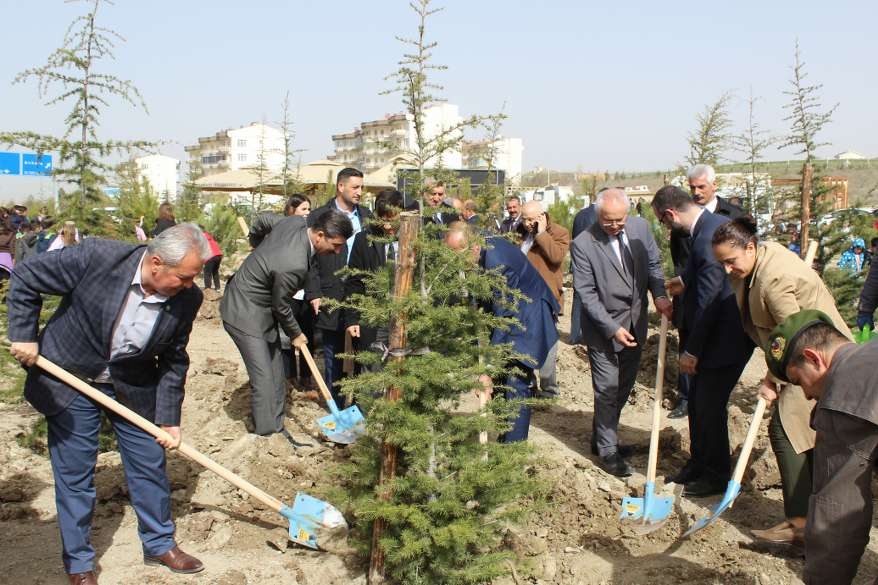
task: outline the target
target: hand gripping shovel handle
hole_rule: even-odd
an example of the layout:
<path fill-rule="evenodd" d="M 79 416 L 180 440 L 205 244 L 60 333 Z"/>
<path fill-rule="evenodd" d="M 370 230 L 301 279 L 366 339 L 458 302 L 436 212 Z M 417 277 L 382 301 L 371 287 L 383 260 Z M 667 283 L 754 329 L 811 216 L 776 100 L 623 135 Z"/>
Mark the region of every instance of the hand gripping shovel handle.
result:
<path fill-rule="evenodd" d="M 173 437 L 168 433 L 159 427 L 63 369 L 44 357 L 39 355 L 36 365 L 107 409 L 121 416 L 156 438 L 173 441 Z M 214 461 L 191 446 L 181 442 L 177 449 L 181 454 L 215 473 L 236 487 L 246 492 L 267 506 L 278 512 L 285 507 L 283 503 Z"/>
<path fill-rule="evenodd" d="M 662 315 L 660 333 L 655 388 L 655 396 L 647 473 L 646 479 L 647 483 L 654 483 L 656 475 L 659 437 L 662 409 L 664 374 L 667 344 L 668 320 L 667 315 Z"/>
<path fill-rule="evenodd" d="M 298 348 L 301 353 L 305 358 L 313 377 L 317 383 L 322 396 L 333 414 L 338 415 L 338 408 L 316 364 L 310 351 L 307 346 L 303 345 Z"/>

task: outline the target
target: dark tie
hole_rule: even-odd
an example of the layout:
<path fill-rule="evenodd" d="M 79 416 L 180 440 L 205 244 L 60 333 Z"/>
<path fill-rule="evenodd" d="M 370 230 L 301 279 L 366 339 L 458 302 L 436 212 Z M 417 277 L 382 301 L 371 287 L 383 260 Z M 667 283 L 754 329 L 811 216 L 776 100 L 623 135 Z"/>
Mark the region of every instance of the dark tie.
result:
<path fill-rule="evenodd" d="M 620 255 L 622 259 L 622 264 L 624 272 L 628 275 L 632 275 L 634 265 L 632 256 L 630 250 L 626 244 L 623 237 L 624 232 L 620 232 L 617 236 L 619 245 Z"/>

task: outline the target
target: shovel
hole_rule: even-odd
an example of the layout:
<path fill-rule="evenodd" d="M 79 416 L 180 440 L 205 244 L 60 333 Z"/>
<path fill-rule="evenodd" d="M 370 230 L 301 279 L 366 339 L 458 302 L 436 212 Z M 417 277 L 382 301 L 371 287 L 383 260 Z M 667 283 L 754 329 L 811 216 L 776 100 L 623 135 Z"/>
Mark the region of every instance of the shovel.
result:
<path fill-rule="evenodd" d="M 655 494 L 655 482 L 657 462 L 664 376 L 664 370 L 667 341 L 668 318 L 662 314 L 659 344 L 655 395 L 649 455 L 645 489 L 643 498 L 628 497 L 623 498 L 620 520 L 636 521 L 642 519 L 642 522 L 637 525 L 637 531 L 643 534 L 651 533 L 662 526 L 672 511 L 675 498 L 671 496 L 660 496 Z"/>
<path fill-rule="evenodd" d="M 365 420 L 359 408 L 353 405 L 343 410 L 339 410 L 317 367 L 307 346 L 303 346 L 299 348 L 306 360 L 327 405 L 330 410 L 330 414 L 317 420 L 320 432 L 331 441 L 342 444 L 354 444 L 358 438 L 365 433 Z"/>
<path fill-rule="evenodd" d="M 289 539 L 311 549 L 320 549 L 320 539 L 332 540 L 348 529 L 347 524 L 339 511 L 330 504 L 303 493 L 297 493 L 293 506 L 288 506 L 219 464 L 182 441 L 176 449 L 183 455 L 213 472 L 285 517 L 289 522 Z M 114 413 L 121 416 L 155 437 L 173 441 L 171 435 L 154 424 L 63 369 L 44 357 L 39 356 L 36 365 Z"/>
<path fill-rule="evenodd" d="M 685 538 L 714 522 L 727 508 L 731 508 L 741 489 L 741 481 L 749 460 L 749 457 L 767 405 L 766 400 L 760 397 L 757 404 L 747 435 L 742 447 L 732 478 L 727 485 L 727 489 L 723 498 L 711 514 L 700 519 L 696 522 L 682 535 Z"/>

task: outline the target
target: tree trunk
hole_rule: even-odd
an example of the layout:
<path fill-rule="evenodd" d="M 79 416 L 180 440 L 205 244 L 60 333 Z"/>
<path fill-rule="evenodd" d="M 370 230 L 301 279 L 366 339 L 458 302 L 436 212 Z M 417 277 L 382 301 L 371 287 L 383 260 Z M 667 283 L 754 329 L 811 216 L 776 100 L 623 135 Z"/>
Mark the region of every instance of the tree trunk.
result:
<path fill-rule="evenodd" d="M 394 299 L 400 299 L 408 295 L 411 290 L 416 264 L 414 245 L 421 227 L 421 217 L 419 213 L 404 212 L 400 216 L 397 261 L 392 295 Z M 386 522 L 379 518 L 374 521 L 369 573 L 367 581 L 370 585 L 384 582 L 384 553 L 380 545 L 380 539 L 386 528 Z M 398 452 L 396 446 L 386 442 L 381 443 L 381 465 L 377 488 L 383 501 L 389 501 L 391 496 L 390 489 L 384 486 L 392 481 L 395 476 Z M 400 361 L 404 359 L 403 352 L 407 345 L 406 314 L 400 314 L 392 319 L 389 336 L 389 346 L 392 361 Z M 399 401 L 401 394 L 399 388 L 391 386 L 385 391 L 385 401 Z"/>
<path fill-rule="evenodd" d="M 813 168 L 810 162 L 806 162 L 803 167 L 802 176 L 801 203 L 801 218 L 800 241 L 800 255 L 804 258 L 808 248 L 810 225 L 810 207 L 813 188 Z"/>

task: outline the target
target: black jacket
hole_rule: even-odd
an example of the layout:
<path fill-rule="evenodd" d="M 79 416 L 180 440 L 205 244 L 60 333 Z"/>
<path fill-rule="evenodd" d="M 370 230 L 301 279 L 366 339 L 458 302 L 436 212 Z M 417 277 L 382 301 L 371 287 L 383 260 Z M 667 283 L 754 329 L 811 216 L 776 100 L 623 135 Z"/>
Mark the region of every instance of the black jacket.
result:
<path fill-rule="evenodd" d="M 375 226 L 371 226 L 356 235 L 353 245 L 348 266 L 353 269 L 371 272 L 378 272 L 387 263 L 386 246 L 385 241 L 370 241 L 369 235 L 380 237 L 383 235 Z M 377 328 L 365 326 L 360 323 L 360 312 L 347 308 L 344 312 L 344 326 L 360 325 L 360 334 L 359 345 L 361 349 L 367 349 L 378 337 Z M 366 294 L 366 288 L 363 275 L 352 275 L 344 282 L 344 295 L 346 299 L 355 294 Z"/>
<path fill-rule="evenodd" d="M 330 254 L 317 256 L 311 267 L 305 287 L 305 298 L 309 301 L 317 298 L 342 300 L 344 296 L 344 281 L 337 273 L 347 265 L 349 248 L 346 243 L 339 254 Z M 326 330 L 341 331 L 344 323 L 339 310 L 330 311 L 322 307 L 315 320 L 315 327 Z M 324 205 L 312 211 L 309 217 L 309 224 L 326 212 L 338 209 L 334 198 Z M 358 205 L 356 208 L 359 215 L 362 229 L 367 227 L 372 217 L 372 213 L 368 208 Z"/>

